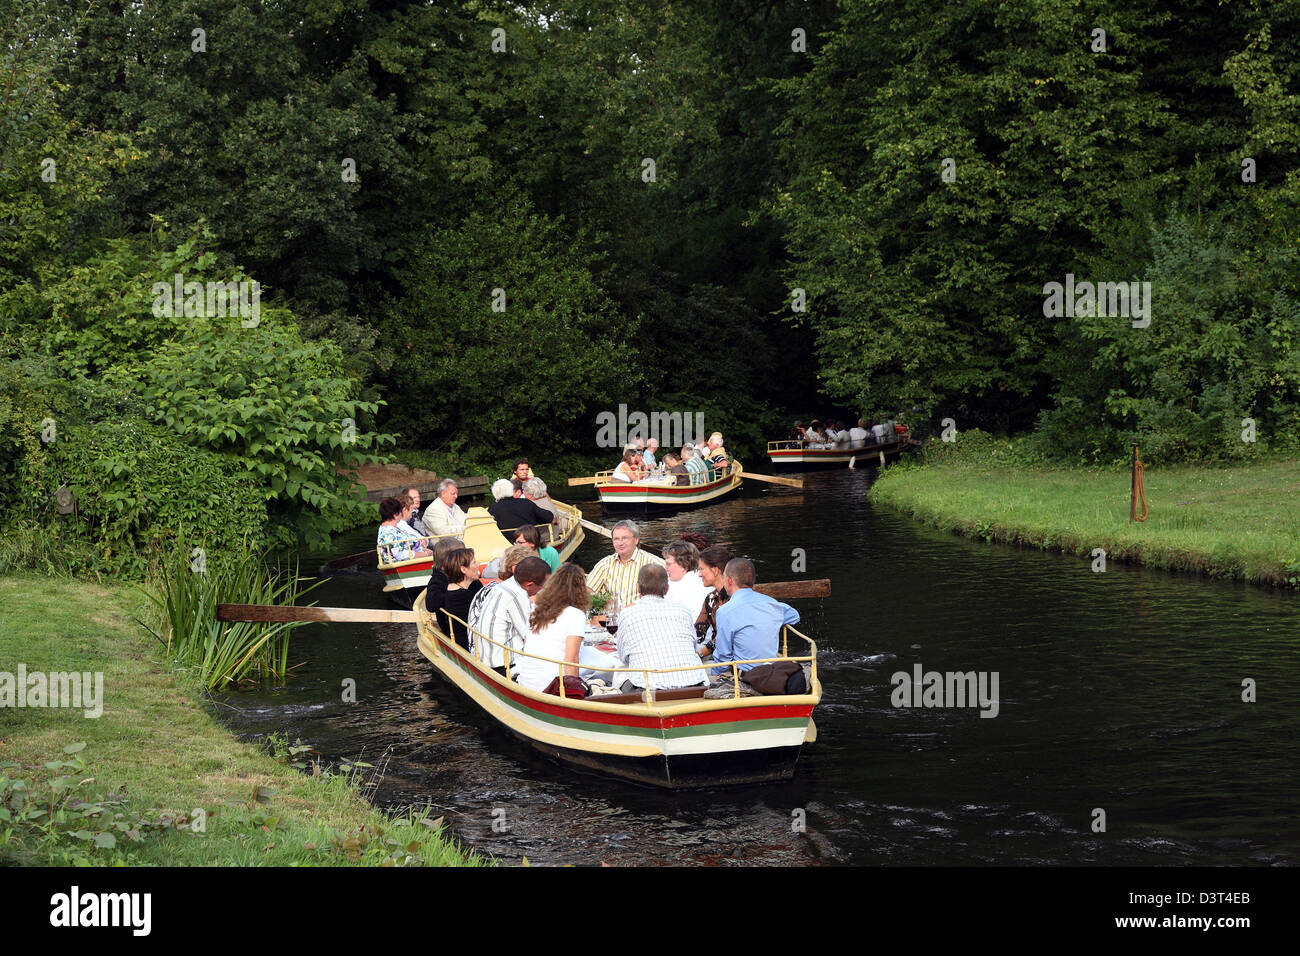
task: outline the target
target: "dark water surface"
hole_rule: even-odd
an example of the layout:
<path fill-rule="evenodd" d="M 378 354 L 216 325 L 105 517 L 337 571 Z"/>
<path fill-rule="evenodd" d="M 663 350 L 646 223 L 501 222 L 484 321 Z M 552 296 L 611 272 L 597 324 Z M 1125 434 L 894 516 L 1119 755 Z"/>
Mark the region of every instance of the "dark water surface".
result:
<path fill-rule="evenodd" d="M 327 759 L 364 759 L 384 768 L 374 799 L 386 807 L 435 805 L 464 844 L 506 859 L 541 863 L 872 864 L 1292 864 L 1300 860 L 1300 607 L 1294 594 L 1116 565 L 1094 574 L 1090 561 L 979 543 L 927 530 L 865 502 L 870 471 L 807 473 L 805 490 L 748 486 L 744 498 L 646 523 L 646 543 L 661 544 L 689 528 L 756 560 L 761 580 L 791 579 L 792 549 L 805 550 L 808 576 L 833 579 L 831 599 L 797 602 L 805 630 L 819 645 L 824 698 L 815 715 L 821 738 L 804 749 L 796 779 L 789 784 L 673 794 L 582 775 L 535 755 L 434 675 L 407 625 L 313 625 L 296 633 L 292 657 L 307 660 L 288 687 L 230 697 L 222 719 L 248 736 L 279 732 L 315 746 Z M 998 672 L 1001 712 L 990 720 L 974 709 L 902 709 L 891 706 L 891 675 L 919 663 L 927 670 Z M 321 605 L 382 606 L 378 574 L 336 576 L 315 593 Z M 611 548 L 590 532 L 576 558 L 587 569 Z M 332 556 L 356 552 L 373 543 L 373 530 L 339 538 Z M 1257 681 L 1258 703 L 1241 702 L 1243 678 Z M 343 679 L 356 680 L 357 703 L 341 702 Z M 1105 833 L 1093 832 L 1094 808 L 1105 810 Z M 791 826 L 802 814 L 806 833 Z"/>

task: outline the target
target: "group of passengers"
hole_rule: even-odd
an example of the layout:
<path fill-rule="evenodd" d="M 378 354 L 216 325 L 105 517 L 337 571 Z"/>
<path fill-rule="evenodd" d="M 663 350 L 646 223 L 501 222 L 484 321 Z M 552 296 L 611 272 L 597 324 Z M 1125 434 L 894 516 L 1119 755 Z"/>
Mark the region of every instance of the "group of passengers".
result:
<path fill-rule="evenodd" d="M 859 419 L 855 427 L 846 430 L 844 421 L 828 419 L 822 420 L 812 420 L 807 428 L 802 421 L 795 421 L 788 437 L 793 441 L 803 441 L 808 447 L 817 449 L 836 448 L 859 448 L 891 442 L 896 439 L 897 429 L 892 419 L 875 419 L 869 427 L 866 419 Z"/>
<path fill-rule="evenodd" d="M 607 692 L 640 693 L 648 683 L 654 691 L 707 686 L 712 672 L 719 696 L 731 696 L 730 669 L 706 666 L 777 657 L 782 626 L 799 622 L 798 611 L 753 590 L 755 566 L 691 531 L 665 546 L 663 559 L 639 547 L 640 530 L 633 521 L 619 521 L 611 531 L 614 553 L 598 561 L 589 574 L 575 563 L 563 563 L 544 537 L 563 518 L 525 458 L 516 461 L 513 477 L 492 484 L 494 503 L 487 509 L 512 545 L 485 566 L 464 542 L 466 513 L 457 506 L 458 489 L 454 479 L 442 480 L 436 497 L 420 514 L 420 490 L 408 487 L 402 497 L 382 500 L 379 543 L 393 560 L 430 556 L 432 567 L 424 607 L 458 645 L 480 656 L 489 668 L 529 689 L 546 693 L 585 694 L 593 687 Z M 605 615 L 617 632 L 616 653 L 611 656 L 583 643 L 594 593 L 609 594 Z M 703 462 L 714 452 L 721 467 L 728 465 L 721 434 L 713 434 L 698 457 Z M 653 439 L 637 458 L 649 469 L 659 447 Z M 671 470 L 683 459 L 671 452 L 663 457 L 670 473 L 691 479 L 692 472 Z M 736 664 L 742 674 L 757 665 Z"/>
<path fill-rule="evenodd" d="M 659 442 L 653 437 L 647 441 L 639 438 L 624 450 L 622 459 L 611 475 L 612 480 L 632 483 L 652 478 L 674 476 L 676 485 L 696 485 L 708 483 L 725 474 L 732 462 L 725 448 L 722 433 L 715 432 L 706 440 L 695 444 L 687 443 L 678 451 L 666 451 L 660 461 L 657 457 Z"/>

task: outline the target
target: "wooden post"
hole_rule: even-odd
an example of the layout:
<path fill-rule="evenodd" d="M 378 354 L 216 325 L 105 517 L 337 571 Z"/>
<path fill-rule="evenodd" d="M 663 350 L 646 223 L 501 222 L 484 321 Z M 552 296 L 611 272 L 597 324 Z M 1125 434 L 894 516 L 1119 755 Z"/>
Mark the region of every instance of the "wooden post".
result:
<path fill-rule="evenodd" d="M 1133 451 L 1131 465 L 1130 523 L 1136 522 L 1137 472 L 1138 448 L 1137 443 L 1132 444 Z"/>

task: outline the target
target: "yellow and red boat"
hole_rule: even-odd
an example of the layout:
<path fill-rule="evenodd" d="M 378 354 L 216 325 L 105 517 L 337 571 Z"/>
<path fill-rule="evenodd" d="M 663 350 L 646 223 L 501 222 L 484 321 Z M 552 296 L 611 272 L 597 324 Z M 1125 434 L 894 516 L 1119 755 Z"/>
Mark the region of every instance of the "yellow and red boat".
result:
<path fill-rule="evenodd" d="M 704 687 L 579 698 L 540 693 L 498 674 L 480 659 L 485 644 L 494 643 L 474 631 L 474 652 L 461 647 L 447 634 L 445 622 L 436 622 L 425 609 L 423 594 L 415 601 L 419 649 L 439 673 L 504 728 L 538 751 L 570 765 L 642 784 L 679 789 L 789 780 L 793 775 L 803 744 L 817 739 L 812 714 L 821 697 L 815 642 L 788 626 L 783 629 L 780 656 L 759 661 L 713 665 L 715 673 L 735 672 L 740 664 L 791 661 L 810 666 L 807 694 L 739 697 L 737 691 L 723 699 L 704 699 Z M 790 638 L 807 643 L 806 654 L 789 656 Z M 649 685 L 649 674 L 672 672 L 639 670 L 635 673 Z M 508 660 L 531 654 L 505 648 Z M 615 670 L 617 684 L 628 675 Z M 563 662 L 538 658 L 558 667 Z"/>
<path fill-rule="evenodd" d="M 605 513 L 647 513 L 683 509 L 708 504 L 737 492 L 741 486 L 743 470 L 739 462 L 732 461 L 729 468 L 720 472 L 710 471 L 710 479 L 700 484 L 678 485 L 675 474 L 656 479 L 644 479 L 633 482 L 614 480 L 612 471 L 597 472 L 594 483 Z"/>
<path fill-rule="evenodd" d="M 399 560 L 392 560 L 388 544 L 377 546 L 379 571 L 385 576 L 384 592 L 393 593 L 406 590 L 411 598 L 428 585 L 433 565 L 432 556 L 426 553 Z M 496 521 L 484 507 L 471 507 L 466 514 L 466 529 L 460 536 L 466 547 L 473 549 L 481 568 L 505 552 L 510 543 L 498 528 Z M 567 561 L 584 539 L 581 513 L 577 507 L 551 499 L 565 524 L 559 531 L 554 524 L 538 526 L 543 546 L 549 545 L 556 548 L 562 561 Z M 429 536 L 411 540 L 423 542 L 431 550 L 439 536 Z"/>

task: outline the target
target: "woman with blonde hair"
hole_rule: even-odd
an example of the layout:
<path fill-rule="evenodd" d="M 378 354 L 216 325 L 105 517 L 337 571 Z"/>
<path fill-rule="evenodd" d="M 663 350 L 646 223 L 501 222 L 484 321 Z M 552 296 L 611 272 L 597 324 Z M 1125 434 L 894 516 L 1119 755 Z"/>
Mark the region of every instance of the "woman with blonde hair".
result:
<path fill-rule="evenodd" d="M 577 564 L 564 563 L 548 580 L 536 596 L 530 622 L 531 632 L 526 639 L 523 655 L 518 658 L 518 683 L 541 693 L 558 677 L 571 676 L 578 677 L 578 663 L 590 600 L 585 573 Z M 562 667 L 549 661 L 573 662 Z M 550 660 L 543 661 L 526 655 L 537 655 Z"/>

